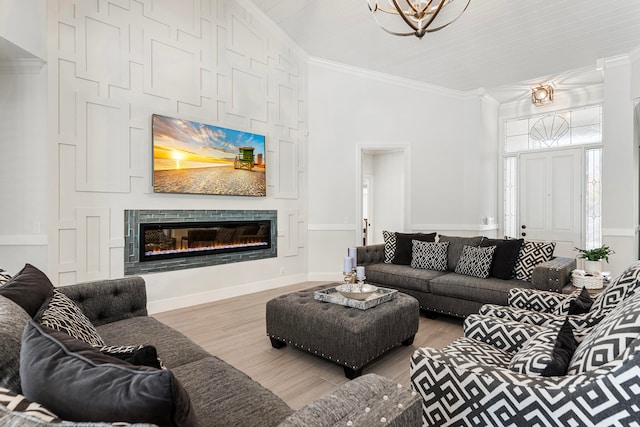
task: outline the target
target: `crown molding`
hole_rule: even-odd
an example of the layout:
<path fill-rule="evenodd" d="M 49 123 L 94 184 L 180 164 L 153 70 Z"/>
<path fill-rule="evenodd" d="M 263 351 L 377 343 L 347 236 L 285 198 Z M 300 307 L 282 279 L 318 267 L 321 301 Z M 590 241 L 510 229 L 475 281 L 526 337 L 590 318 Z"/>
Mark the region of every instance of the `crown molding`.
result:
<path fill-rule="evenodd" d="M 39 74 L 46 64 L 44 60 L 33 58 L 34 59 L 26 58 L 22 58 L 20 59 L 10 59 L 0 60 L 0 73 L 7 74 Z"/>
<path fill-rule="evenodd" d="M 276 23 L 250 0 L 235 0 L 239 5 L 247 9 L 251 14 L 264 24 L 267 28 L 289 44 L 294 52 L 305 60 L 307 60 L 310 56 L 302 47 L 298 45 L 294 39 L 293 39 Z"/>
<path fill-rule="evenodd" d="M 623 55 L 614 56 L 610 57 L 600 58 L 596 61 L 597 69 L 603 70 L 606 69 L 613 68 L 630 65 L 631 63 L 631 54 L 621 54 Z"/>
<path fill-rule="evenodd" d="M 465 92 L 446 88 L 385 73 L 370 70 L 320 58 L 311 56 L 308 60 L 309 65 L 317 66 L 323 68 L 373 80 L 406 88 L 413 90 L 417 90 L 461 100 L 471 99 L 478 96 L 478 91 Z"/>

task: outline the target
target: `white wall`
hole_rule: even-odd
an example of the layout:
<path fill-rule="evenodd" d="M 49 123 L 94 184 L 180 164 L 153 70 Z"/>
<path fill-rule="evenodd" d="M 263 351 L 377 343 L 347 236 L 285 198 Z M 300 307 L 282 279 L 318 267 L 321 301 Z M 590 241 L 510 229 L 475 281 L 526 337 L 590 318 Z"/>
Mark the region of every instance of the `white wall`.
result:
<path fill-rule="evenodd" d="M 614 275 L 621 273 L 629 264 L 638 259 L 637 245 L 638 205 L 638 146 L 633 134 L 634 118 L 634 105 L 632 97 L 632 65 L 627 56 L 604 60 L 604 70 L 603 137 L 604 142 L 603 161 L 603 242 L 613 248 L 617 254 L 610 257 L 609 267 Z"/>
<path fill-rule="evenodd" d="M 47 15 L 46 0 L 2 0 L 0 3 L 0 37 L 7 40 L 33 55 L 43 60 L 46 58 Z"/>
<path fill-rule="evenodd" d="M 0 266 L 12 273 L 19 271 L 27 261 L 46 270 L 48 262 L 47 249 L 48 206 L 49 188 L 48 171 L 47 132 L 46 125 L 47 77 L 46 68 L 39 62 L 18 64 L 10 58 L 0 58 L 0 129 L 0 156 L 2 163 L 0 170 L 0 194 L 3 200 L 0 217 Z"/>
<path fill-rule="evenodd" d="M 356 164 L 359 146 L 410 146 L 410 191 L 406 200 L 411 222 L 405 225 L 406 231 L 438 231 L 451 234 L 478 234 L 484 231 L 479 221 L 482 216 L 496 217 L 496 185 L 495 174 L 496 164 L 494 130 L 486 128 L 481 120 L 494 118 L 490 123 L 497 122 L 497 107 L 482 100 L 480 95 L 455 92 L 313 59 L 309 67 L 309 195 L 309 270 L 311 278 L 337 278 L 346 248 L 358 244 L 359 219 L 357 215 L 359 190 Z M 398 210 L 394 204 L 388 204 L 387 209 Z"/>
<path fill-rule="evenodd" d="M 278 258 L 145 276 L 152 309 L 168 308 L 291 283 L 306 278 L 307 265 L 306 232 L 306 164 L 307 82 L 306 55 L 252 4 L 244 0 L 181 2 L 171 0 L 141 1 L 39 1 L 36 12 L 17 0 L 2 3 L 0 19 L 14 14 L 20 21 L 14 28 L 45 28 L 34 23 L 32 17 L 48 16 L 47 44 L 35 42 L 23 32 L 11 31 L 13 38 L 48 59 L 43 78 L 16 77 L 1 84 L 17 88 L 2 111 L 7 120 L 13 117 L 5 112 L 19 106 L 21 112 L 10 125 L 25 147 L 10 150 L 18 160 L 12 168 L 29 178 L 12 187 L 2 182 L 2 195 L 12 196 L 12 202 L 27 209 L 0 213 L 9 225 L 0 231 L 0 245 L 13 232 L 24 241 L 30 239 L 39 222 L 48 251 L 23 246 L 18 250 L 2 246 L 2 266 L 18 266 L 29 261 L 46 270 L 54 283 L 65 285 L 80 281 L 123 276 L 124 209 L 278 209 Z M 151 114 L 156 113 L 267 135 L 267 198 L 154 194 L 151 185 Z M 2 149 L 11 142 L 9 133 L 3 131 Z"/>

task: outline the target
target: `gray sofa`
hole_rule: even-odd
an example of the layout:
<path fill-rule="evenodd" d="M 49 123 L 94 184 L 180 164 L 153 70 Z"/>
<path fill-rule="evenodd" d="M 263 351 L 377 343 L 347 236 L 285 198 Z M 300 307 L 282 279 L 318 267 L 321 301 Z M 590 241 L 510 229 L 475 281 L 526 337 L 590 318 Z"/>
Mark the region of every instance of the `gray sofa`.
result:
<path fill-rule="evenodd" d="M 400 265 L 384 262 L 384 244 L 361 246 L 357 248 L 357 264 L 365 266 L 366 282 L 379 286 L 392 288 L 417 298 L 421 308 L 428 311 L 462 317 L 475 313 L 485 304 L 507 305 L 510 288 L 534 289 L 561 292 L 570 279 L 570 273 L 575 267 L 575 259 L 558 257 L 538 265 L 534 268 L 531 282 L 513 279 L 505 280 L 492 277 L 480 278 L 459 274 L 452 271 L 437 271 L 414 268 L 408 265 Z"/>
<path fill-rule="evenodd" d="M 159 357 L 187 391 L 200 426 L 322 426 L 345 425 L 349 420 L 355 425 L 381 425 L 380 418 L 385 418 L 387 426 L 410 426 L 420 424 L 420 398 L 408 389 L 380 376 L 369 374 L 338 387 L 334 392 L 311 403 L 295 412 L 278 397 L 240 371 L 207 352 L 179 332 L 147 315 L 145 281 L 138 276 L 119 279 L 90 282 L 57 288 L 75 302 L 92 322 L 107 345 L 151 344 L 157 348 Z M 24 418 L 16 411 L 10 411 L 0 400 L 0 425 L 49 425 Z M 4 327 L 12 322 L 7 311 L 0 308 L 0 318 Z M 19 346 L 20 338 L 10 340 L 5 336 L 1 336 L 5 346 L 9 341 Z M 0 296 L 6 305 L 14 302 Z M 3 327 L 0 332 L 6 335 L 9 328 Z M 69 425 L 103 425 L 97 424 L 75 423 Z M 3 369 L 7 368 L 7 360 L 2 360 Z"/>

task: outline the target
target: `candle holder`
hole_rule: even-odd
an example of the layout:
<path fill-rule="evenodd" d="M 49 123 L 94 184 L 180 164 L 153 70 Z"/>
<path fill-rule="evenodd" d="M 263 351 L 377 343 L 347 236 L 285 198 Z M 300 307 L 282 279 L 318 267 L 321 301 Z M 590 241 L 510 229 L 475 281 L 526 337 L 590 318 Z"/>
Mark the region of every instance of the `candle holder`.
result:
<path fill-rule="evenodd" d="M 364 282 L 366 278 L 366 276 L 362 276 L 360 277 L 356 277 L 356 281 L 359 287 L 362 288 L 362 287 L 365 283 Z"/>
<path fill-rule="evenodd" d="M 343 272 L 344 279 L 344 283 L 347 284 L 352 284 L 356 283 L 356 275 L 354 271 L 350 271 L 352 272 Z"/>

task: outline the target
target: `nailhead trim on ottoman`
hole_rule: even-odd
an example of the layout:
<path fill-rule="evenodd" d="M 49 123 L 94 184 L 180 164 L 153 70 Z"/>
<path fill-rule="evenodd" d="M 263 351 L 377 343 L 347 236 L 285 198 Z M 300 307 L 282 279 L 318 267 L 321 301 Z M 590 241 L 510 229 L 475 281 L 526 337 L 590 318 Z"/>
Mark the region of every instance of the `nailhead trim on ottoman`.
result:
<path fill-rule="evenodd" d="M 303 350 L 344 366 L 347 377 L 358 377 L 365 365 L 389 350 L 403 343 L 409 346 L 418 330 L 419 320 L 419 303 L 415 298 L 399 292 L 395 299 L 366 310 L 362 310 L 314 300 L 314 291 L 337 285 L 321 286 L 280 296 L 268 301 L 266 307 L 266 317 L 267 333 L 274 347 L 279 348 L 285 344 L 289 344 Z"/>

